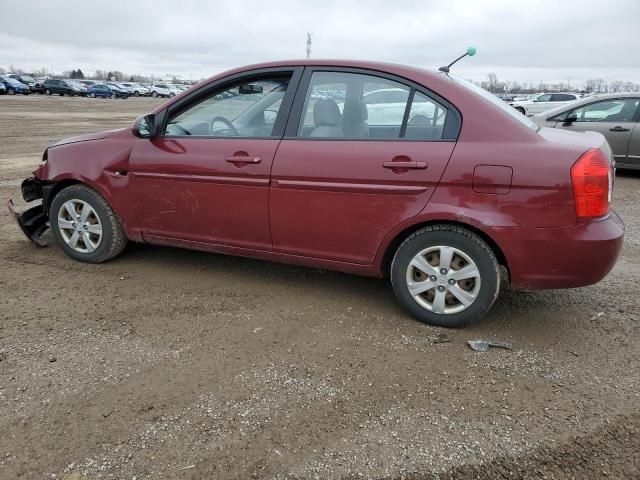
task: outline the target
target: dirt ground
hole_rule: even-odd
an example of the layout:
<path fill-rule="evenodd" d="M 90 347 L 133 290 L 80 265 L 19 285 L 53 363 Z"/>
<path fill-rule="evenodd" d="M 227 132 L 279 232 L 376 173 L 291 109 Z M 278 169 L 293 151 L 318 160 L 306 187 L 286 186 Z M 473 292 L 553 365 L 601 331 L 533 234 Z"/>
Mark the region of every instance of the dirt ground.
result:
<path fill-rule="evenodd" d="M 339 479 L 515 478 L 550 479 L 640 478 L 640 175 L 618 174 L 613 203 L 628 227 L 624 250 L 615 270 L 600 284 L 583 289 L 535 292 L 502 291 L 491 313 L 476 327 L 448 331 L 420 324 L 399 308 L 388 285 L 380 280 L 178 249 L 130 245 L 120 257 L 104 265 L 86 265 L 69 260 L 57 246 L 38 250 L 23 237 L 3 206 L 0 216 L 0 478 L 117 479 Z M 106 100 L 4 96 L 0 98 L 0 202 L 19 196 L 19 182 L 36 167 L 47 144 L 68 135 L 125 126 L 159 102 L 151 99 Z M 474 353 L 465 341 L 480 338 L 511 342 L 515 349 Z M 443 331 L 450 342 L 432 342 Z"/>

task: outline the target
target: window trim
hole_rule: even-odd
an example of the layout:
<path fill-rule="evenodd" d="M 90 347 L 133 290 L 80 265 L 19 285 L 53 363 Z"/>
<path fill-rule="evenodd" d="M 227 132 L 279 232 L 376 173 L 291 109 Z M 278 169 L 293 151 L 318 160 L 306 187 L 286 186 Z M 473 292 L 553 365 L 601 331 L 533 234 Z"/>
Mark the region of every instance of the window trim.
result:
<path fill-rule="evenodd" d="M 182 96 L 174 103 L 157 114 L 156 138 L 171 139 L 233 139 L 256 140 L 282 140 L 285 128 L 304 67 L 296 66 L 278 67 L 264 68 L 239 72 L 219 79 L 203 86 L 194 91 Z M 237 136 L 231 135 L 227 136 L 181 135 L 164 135 L 168 121 L 174 114 L 179 114 L 200 102 L 235 83 L 239 80 L 260 78 L 279 75 L 290 75 L 289 83 L 277 115 L 271 136 Z"/>
<path fill-rule="evenodd" d="M 319 66 L 306 66 L 297 87 L 297 92 L 287 120 L 283 140 L 314 141 L 337 141 L 394 142 L 457 142 L 462 127 L 462 116 L 457 107 L 447 100 L 426 87 L 408 79 L 381 71 L 366 68 Z M 408 99 L 413 100 L 413 95 L 416 91 L 422 94 L 445 107 L 453 115 L 447 115 L 443 129 L 443 138 L 437 139 L 393 138 L 365 138 L 355 139 L 339 137 L 304 137 L 298 136 L 298 130 L 302 117 L 307 94 L 312 76 L 316 72 L 350 73 L 377 77 L 399 83 L 409 88 L 410 92 L 405 109 L 405 116 L 408 116 L 408 110 L 411 104 Z M 407 118 L 403 118 L 403 124 L 406 130 Z"/>

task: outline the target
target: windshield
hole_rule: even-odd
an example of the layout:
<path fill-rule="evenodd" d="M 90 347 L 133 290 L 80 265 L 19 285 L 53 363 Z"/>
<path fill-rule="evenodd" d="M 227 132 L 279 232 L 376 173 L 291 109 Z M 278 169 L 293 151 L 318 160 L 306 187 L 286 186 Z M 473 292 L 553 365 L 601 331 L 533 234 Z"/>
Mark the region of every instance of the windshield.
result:
<path fill-rule="evenodd" d="M 483 97 L 507 113 L 512 117 L 536 132 L 541 128 L 528 118 L 499 98 L 481 87 L 471 82 L 455 76 L 449 75 L 452 79 L 469 90 Z"/>
<path fill-rule="evenodd" d="M 10 77 L 3 77 L 6 82 L 13 85 L 22 85 L 22 83 L 15 79 Z"/>
<path fill-rule="evenodd" d="M 29 82 L 35 82 L 35 80 L 31 77 L 26 75 L 22 75 L 21 78 L 23 80 Z"/>

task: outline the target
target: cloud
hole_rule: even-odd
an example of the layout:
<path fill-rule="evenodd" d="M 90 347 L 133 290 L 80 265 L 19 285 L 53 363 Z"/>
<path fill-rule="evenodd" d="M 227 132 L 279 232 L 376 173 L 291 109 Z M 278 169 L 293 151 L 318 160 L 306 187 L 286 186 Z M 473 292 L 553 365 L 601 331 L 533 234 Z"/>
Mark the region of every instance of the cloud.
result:
<path fill-rule="evenodd" d="M 98 69 L 157 75 L 175 74 L 198 79 L 236 66 L 268 60 L 304 57 L 306 32 L 313 32 L 312 56 L 316 58 L 351 58 L 387 61 L 422 66 L 439 66 L 453 59 L 469 45 L 478 46 L 479 55 L 456 66 L 456 73 L 469 78 L 482 79 L 492 70 L 501 78 L 533 82 L 573 79 L 578 82 L 591 77 L 640 81 L 640 69 L 634 49 L 640 42 L 640 2 L 636 0 L 618 0 L 614 7 L 600 1 L 575 0 L 514 2 L 505 0 L 469 1 L 348 1 L 299 2 L 287 0 L 272 2 L 246 0 L 241 2 L 146 1 L 100 4 L 93 2 L 65 0 L 62 10 L 59 3 L 36 0 L 22 0 L 3 4 L 0 26 L 0 65 L 6 67 L 12 64 L 25 70 L 44 67 L 58 72 L 80 67 L 86 72 Z"/>

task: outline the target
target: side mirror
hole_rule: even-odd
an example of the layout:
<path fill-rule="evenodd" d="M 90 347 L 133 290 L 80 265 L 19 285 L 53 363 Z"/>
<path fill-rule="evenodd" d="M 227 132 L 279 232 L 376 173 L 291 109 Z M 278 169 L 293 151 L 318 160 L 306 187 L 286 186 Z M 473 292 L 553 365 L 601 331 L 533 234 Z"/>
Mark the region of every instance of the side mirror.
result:
<path fill-rule="evenodd" d="M 146 114 L 138 117 L 134 122 L 132 126 L 132 133 L 136 136 L 140 138 L 155 138 L 155 116 L 152 114 Z"/>
<path fill-rule="evenodd" d="M 575 112 L 571 112 L 571 113 L 566 116 L 563 126 L 568 126 L 570 125 L 578 120 L 578 117 L 576 113 Z"/>
<path fill-rule="evenodd" d="M 275 123 L 277 116 L 277 112 L 273 110 L 265 110 L 264 113 L 264 124 L 267 125 L 272 125 Z"/>

